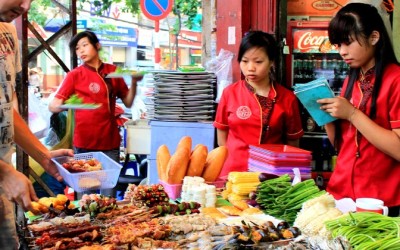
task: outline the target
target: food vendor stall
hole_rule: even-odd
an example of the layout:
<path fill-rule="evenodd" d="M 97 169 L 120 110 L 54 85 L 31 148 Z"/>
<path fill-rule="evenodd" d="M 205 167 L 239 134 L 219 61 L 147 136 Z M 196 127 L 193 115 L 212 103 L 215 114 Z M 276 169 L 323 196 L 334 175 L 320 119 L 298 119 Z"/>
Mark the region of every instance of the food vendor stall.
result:
<path fill-rule="evenodd" d="M 44 197 L 33 204 L 35 215 L 31 212 L 25 213 L 29 223 L 23 237 L 29 249 L 297 249 L 375 249 L 379 242 L 382 249 L 396 249 L 400 242 L 399 234 L 400 218 L 369 212 L 349 212 L 339 209 L 337 203 L 331 195 L 318 188 L 313 179 L 292 178 L 289 174 L 277 175 L 269 173 L 251 172 L 231 172 L 225 182 L 221 182 L 217 179 L 220 166 L 224 161 L 226 153 L 223 148 L 217 148 L 208 152 L 200 145 L 192 149 L 191 138 L 185 135 L 174 147 L 178 148 L 168 157 L 168 148 L 164 145 L 159 148 L 157 156 L 157 171 L 161 179 L 158 184 L 140 185 L 129 184 L 122 201 L 94 193 L 90 194 L 90 190 L 95 191 L 95 187 L 87 187 L 88 194 L 84 194 L 79 201 L 70 201 L 66 196 Z M 86 174 L 102 177 L 103 170 L 97 170 Z M 184 153 L 186 148 L 191 148 L 192 158 L 188 160 Z M 86 163 L 90 163 L 96 159 L 88 159 Z M 75 177 L 81 173 L 69 173 Z"/>

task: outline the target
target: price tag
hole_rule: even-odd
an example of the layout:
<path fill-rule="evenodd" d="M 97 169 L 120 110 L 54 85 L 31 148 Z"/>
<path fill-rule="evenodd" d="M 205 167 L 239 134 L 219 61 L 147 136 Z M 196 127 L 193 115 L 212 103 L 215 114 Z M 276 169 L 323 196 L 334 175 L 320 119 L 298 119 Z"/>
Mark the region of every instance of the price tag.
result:
<path fill-rule="evenodd" d="M 289 54 L 289 46 L 285 45 L 284 44 L 283 50 L 283 54 Z"/>
<path fill-rule="evenodd" d="M 283 47 L 283 54 L 289 54 L 290 53 L 289 50 L 289 45 L 288 47 L 285 37 L 282 41 L 284 46 Z"/>

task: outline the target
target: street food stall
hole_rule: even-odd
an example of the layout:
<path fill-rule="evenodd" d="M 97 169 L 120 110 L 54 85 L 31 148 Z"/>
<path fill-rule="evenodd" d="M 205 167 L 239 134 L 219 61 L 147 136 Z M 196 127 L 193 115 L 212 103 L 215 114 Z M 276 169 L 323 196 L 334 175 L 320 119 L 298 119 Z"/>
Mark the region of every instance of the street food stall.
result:
<path fill-rule="evenodd" d="M 318 249 L 379 249 L 396 249 L 400 242 L 399 233 L 400 218 L 386 216 L 377 212 L 360 211 L 361 205 L 357 204 L 357 212 L 347 211 L 339 206 L 332 196 L 317 187 L 313 179 L 301 180 L 287 174 L 279 175 L 257 172 L 231 172 L 224 182 L 217 180 L 218 172 L 226 153 L 223 149 L 217 148 L 206 153 L 204 158 L 204 147 L 198 146 L 192 152 L 193 160 L 198 164 L 192 164 L 182 154 L 191 141 L 188 136 L 178 142 L 177 148 L 168 159 L 168 147 L 160 147 L 157 158 L 157 169 L 161 179 L 158 184 L 140 185 L 129 184 L 122 201 L 98 194 L 94 191 L 99 188 L 94 179 L 108 176 L 104 158 L 84 160 L 83 165 L 88 164 L 97 170 L 78 173 L 67 173 L 73 178 L 79 178 L 77 185 L 87 191 L 80 200 L 69 200 L 64 194 L 53 197 L 44 197 L 33 203 L 34 211 L 26 213 L 28 223 L 22 239 L 29 249 Z M 64 159 L 60 165 L 66 167 L 68 172 L 74 172 L 75 159 Z M 187 176 L 188 171 L 195 176 Z"/>

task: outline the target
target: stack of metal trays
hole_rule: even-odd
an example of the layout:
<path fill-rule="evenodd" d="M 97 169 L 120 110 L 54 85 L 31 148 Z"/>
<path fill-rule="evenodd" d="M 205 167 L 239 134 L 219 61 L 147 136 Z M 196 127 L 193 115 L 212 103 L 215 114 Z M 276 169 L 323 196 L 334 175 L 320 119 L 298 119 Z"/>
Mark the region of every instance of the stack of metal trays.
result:
<path fill-rule="evenodd" d="M 190 72 L 168 71 L 162 71 L 158 72 L 153 72 L 155 81 L 154 86 L 153 101 L 154 99 L 154 119 L 158 120 L 179 121 L 213 121 L 215 113 L 215 106 L 216 88 L 217 80 L 215 74 L 210 72 Z"/>

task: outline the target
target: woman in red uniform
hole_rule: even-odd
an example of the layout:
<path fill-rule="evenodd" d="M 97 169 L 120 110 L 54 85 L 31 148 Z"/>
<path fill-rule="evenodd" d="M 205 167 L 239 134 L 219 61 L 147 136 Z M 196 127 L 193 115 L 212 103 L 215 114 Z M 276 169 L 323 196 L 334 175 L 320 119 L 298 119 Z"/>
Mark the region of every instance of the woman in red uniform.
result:
<path fill-rule="evenodd" d="M 249 145 L 270 144 L 285 144 L 295 146 L 299 146 L 299 139 L 304 133 L 302 128 L 300 114 L 296 97 L 292 92 L 276 82 L 274 76 L 274 63 L 278 49 L 276 42 L 272 35 L 261 31 L 251 31 L 242 39 L 238 55 L 238 61 L 245 79 L 237 82 L 224 89 L 218 108 L 214 125 L 217 129 L 217 136 L 218 144 L 228 146 L 228 157 L 220 174 L 220 178 L 225 178 L 232 171 L 248 171 L 248 151 Z"/>
<path fill-rule="evenodd" d="M 340 97 L 319 100 L 322 109 L 339 119 L 335 127 L 332 123 L 326 126 L 329 138 L 337 147 L 339 153 L 336 167 L 328 185 L 328 191 L 337 199 L 348 197 L 354 200 L 361 197 L 370 197 L 380 199 L 389 207 L 389 216 L 399 216 L 400 200 L 400 104 L 400 67 L 396 59 L 389 35 L 385 27 L 383 20 L 374 6 L 360 3 L 352 3 L 343 7 L 331 21 L 328 30 L 331 43 L 337 45 L 341 56 L 350 67 L 349 75 L 344 83 Z"/>
<path fill-rule="evenodd" d="M 115 114 L 116 104 L 116 98 L 120 98 L 126 107 L 131 107 L 136 93 L 137 78 L 133 78 L 131 88 L 129 90 L 123 78 L 106 78 L 106 76 L 116 70 L 116 66 L 108 63 L 103 63 L 99 56 L 99 51 L 101 47 L 97 37 L 92 31 L 85 31 L 79 33 L 73 37 L 69 45 L 72 53 L 76 53 L 77 57 L 82 60 L 83 64 L 69 72 L 60 86 L 54 98 L 49 105 L 50 111 L 55 113 L 63 111 L 59 106 L 61 105 L 75 93 L 82 98 L 84 103 L 96 103 L 101 105 L 98 109 L 92 110 L 75 110 L 75 125 L 73 141 L 75 153 L 82 153 L 92 151 L 102 151 L 116 161 L 119 162 L 119 151 L 121 139 L 119 132 Z"/>

